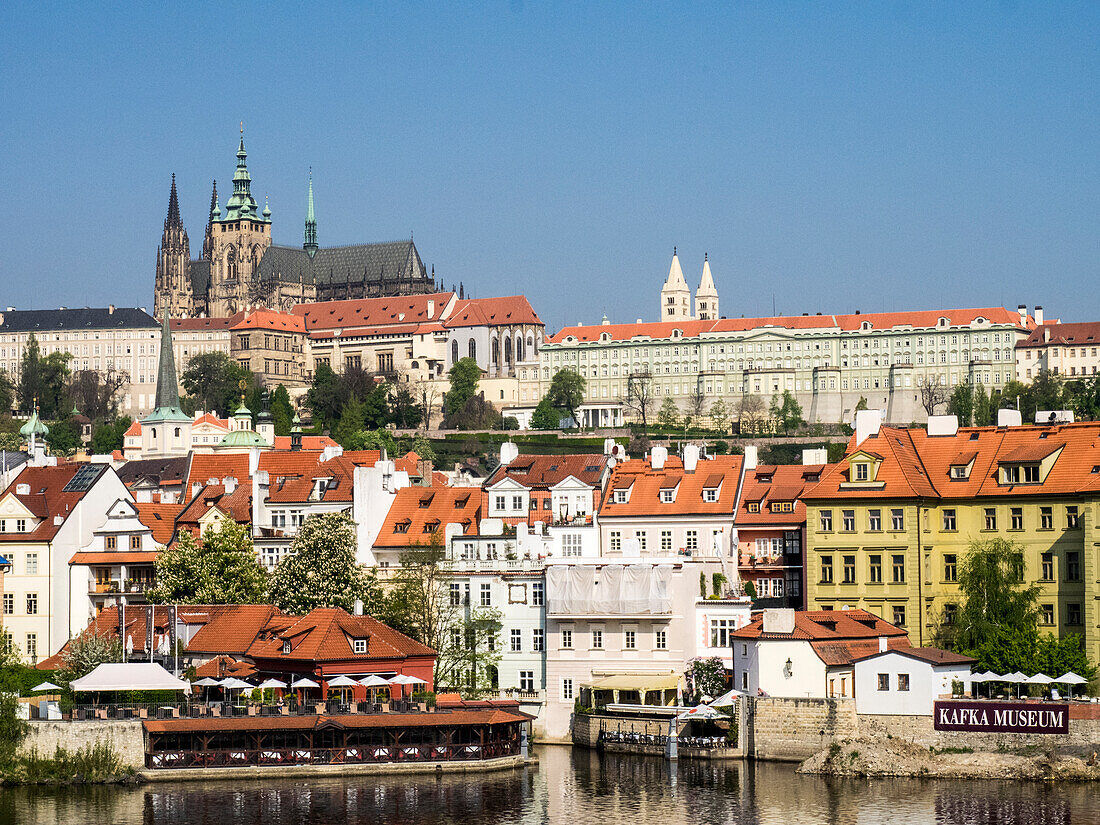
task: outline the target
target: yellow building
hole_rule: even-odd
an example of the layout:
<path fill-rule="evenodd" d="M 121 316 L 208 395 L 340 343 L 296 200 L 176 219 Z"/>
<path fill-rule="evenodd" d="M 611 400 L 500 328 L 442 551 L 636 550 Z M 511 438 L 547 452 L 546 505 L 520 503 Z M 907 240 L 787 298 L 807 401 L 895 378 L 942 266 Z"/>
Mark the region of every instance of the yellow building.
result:
<path fill-rule="evenodd" d="M 1082 634 L 1090 659 L 1100 659 L 1100 540 L 1096 526 L 1100 492 L 1100 422 L 1051 426 L 956 428 L 952 419 L 933 419 L 929 430 L 881 427 L 853 446 L 843 461 L 827 469 L 820 483 L 803 494 L 807 509 L 807 605 L 809 609 L 863 608 L 908 629 L 915 644 L 926 645 L 939 624 L 952 622 L 961 600 L 956 579 L 970 543 L 999 536 L 1023 547 L 1026 581 L 1039 584 L 1042 629 L 1061 635 Z"/>

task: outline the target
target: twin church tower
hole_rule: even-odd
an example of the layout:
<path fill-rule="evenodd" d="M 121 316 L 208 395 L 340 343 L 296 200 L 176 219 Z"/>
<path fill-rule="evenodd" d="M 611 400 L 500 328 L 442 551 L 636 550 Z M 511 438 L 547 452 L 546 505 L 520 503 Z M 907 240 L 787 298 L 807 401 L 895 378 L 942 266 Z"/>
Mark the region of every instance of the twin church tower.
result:
<path fill-rule="evenodd" d="M 691 291 L 684 277 L 675 248 L 668 277 L 661 290 L 659 321 L 717 320 L 719 316 L 719 297 L 713 281 L 708 259 L 705 255 L 700 284 L 696 292 L 694 314 L 691 305 Z"/>
<path fill-rule="evenodd" d="M 226 317 L 244 309 L 261 306 L 286 311 L 297 303 L 427 293 L 437 291 L 434 277 L 429 276 L 412 240 L 322 248 L 319 244 L 311 173 L 309 183 L 303 243 L 299 248 L 272 244 L 272 212 L 266 203 L 261 212 L 252 194 L 242 126 L 232 193 L 222 212 L 215 180 L 200 258 L 191 260 L 188 236 L 181 220 L 174 174 L 172 180 L 167 215 L 157 256 L 154 308 L 157 318 L 166 312 L 173 317 Z"/>

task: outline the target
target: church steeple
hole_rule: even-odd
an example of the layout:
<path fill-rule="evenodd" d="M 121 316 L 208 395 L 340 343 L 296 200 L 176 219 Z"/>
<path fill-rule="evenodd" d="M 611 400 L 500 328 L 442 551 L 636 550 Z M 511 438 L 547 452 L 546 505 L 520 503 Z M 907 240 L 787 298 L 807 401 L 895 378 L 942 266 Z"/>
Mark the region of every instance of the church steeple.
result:
<path fill-rule="evenodd" d="M 191 301 L 191 291 L 189 275 L 189 263 L 190 259 L 189 240 L 181 219 L 175 177 L 173 173 L 168 208 L 160 244 L 157 251 L 157 267 L 154 291 L 154 313 L 160 314 L 166 310 L 178 315 L 185 312 Z"/>
<path fill-rule="evenodd" d="M 226 220 L 238 220 L 244 218 L 259 220 L 259 216 L 256 202 L 250 193 L 250 175 L 247 168 L 247 154 L 244 144 L 242 123 L 239 147 L 237 153 L 237 165 L 233 180 L 234 188 L 233 194 L 227 203 Z"/>
<path fill-rule="evenodd" d="M 182 222 L 180 217 L 175 177 L 173 172 L 172 178 L 168 211 L 164 226 L 166 231 L 170 228 L 182 228 Z"/>
<path fill-rule="evenodd" d="M 303 248 L 312 258 L 318 249 L 317 228 L 314 210 L 314 200 L 312 184 L 312 173 L 310 168 L 309 176 L 307 206 L 307 214 L 305 222 L 304 242 Z"/>
<path fill-rule="evenodd" d="M 155 399 L 155 410 L 179 411 L 179 400 L 177 378 L 174 355 L 169 324 L 169 314 L 166 310 L 163 315 L 158 370 L 158 378 Z"/>

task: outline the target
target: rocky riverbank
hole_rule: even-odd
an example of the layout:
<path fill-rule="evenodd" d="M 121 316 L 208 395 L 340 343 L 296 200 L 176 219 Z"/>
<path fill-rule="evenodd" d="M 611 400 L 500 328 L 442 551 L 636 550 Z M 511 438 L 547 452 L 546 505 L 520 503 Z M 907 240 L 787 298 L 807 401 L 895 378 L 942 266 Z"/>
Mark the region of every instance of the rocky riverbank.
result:
<path fill-rule="evenodd" d="M 962 779 L 986 779 L 1088 781 L 1100 780 L 1100 760 L 1095 753 L 1082 754 L 1049 752 L 1045 753 L 1010 753 L 951 750 L 939 751 L 921 747 L 897 738 L 885 739 L 850 739 L 837 742 L 803 762 L 798 769 L 798 773 L 869 777 L 916 777 Z"/>

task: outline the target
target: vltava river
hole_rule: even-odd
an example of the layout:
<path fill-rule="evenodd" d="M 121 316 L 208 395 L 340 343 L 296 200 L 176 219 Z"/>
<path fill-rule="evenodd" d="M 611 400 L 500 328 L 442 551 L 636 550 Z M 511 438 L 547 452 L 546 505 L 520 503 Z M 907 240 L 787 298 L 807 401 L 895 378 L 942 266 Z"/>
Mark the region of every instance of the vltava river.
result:
<path fill-rule="evenodd" d="M 0 822 L 27 825 L 89 825 L 93 823 L 162 823 L 171 825 L 331 825 L 362 823 L 509 825 L 548 823 L 567 825 L 711 825 L 717 823 L 793 825 L 903 823 L 1058 825 L 1100 822 L 1100 789 L 1085 785 L 914 780 L 844 780 L 797 776 L 792 765 L 682 761 L 670 770 L 668 762 L 655 758 L 606 755 L 563 747 L 536 748 L 540 765 L 514 772 L 433 777 L 359 777 L 343 779 L 233 781 L 153 785 L 134 788 L 0 789 Z"/>

